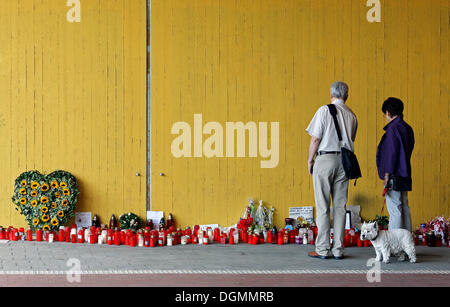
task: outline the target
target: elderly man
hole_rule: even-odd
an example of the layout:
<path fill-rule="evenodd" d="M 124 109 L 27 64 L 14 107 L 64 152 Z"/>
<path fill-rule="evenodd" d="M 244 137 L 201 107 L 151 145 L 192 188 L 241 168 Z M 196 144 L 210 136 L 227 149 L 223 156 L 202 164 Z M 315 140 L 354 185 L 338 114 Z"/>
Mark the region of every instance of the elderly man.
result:
<path fill-rule="evenodd" d="M 316 248 L 314 252 L 310 252 L 308 255 L 315 258 L 326 259 L 330 258 L 343 259 L 343 241 L 345 229 L 345 216 L 349 181 L 345 174 L 340 154 L 341 146 L 354 152 L 354 144 L 357 128 L 357 118 L 350 108 L 345 105 L 348 95 L 348 85 L 343 82 L 336 82 L 331 85 L 331 103 L 337 108 L 337 118 L 343 140 L 339 141 L 332 115 L 326 105 L 319 108 L 306 130 L 311 137 L 308 158 L 308 169 L 313 178 L 316 209 L 316 222 L 318 229 L 318 233 L 315 244 Z M 330 241 L 330 203 L 331 197 L 333 202 L 333 225 L 334 235 L 332 247 Z"/>

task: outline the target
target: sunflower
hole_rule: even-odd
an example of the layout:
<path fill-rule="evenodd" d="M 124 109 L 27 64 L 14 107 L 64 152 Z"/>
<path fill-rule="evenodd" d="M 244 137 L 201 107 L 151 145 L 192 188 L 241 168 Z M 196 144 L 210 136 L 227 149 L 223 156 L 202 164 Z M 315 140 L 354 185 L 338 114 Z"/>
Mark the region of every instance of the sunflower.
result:
<path fill-rule="evenodd" d="M 59 192 L 55 192 L 55 194 L 54 194 L 56 198 L 60 198 L 61 197 L 61 193 Z"/>
<path fill-rule="evenodd" d="M 54 202 L 51 203 L 51 208 L 53 209 L 57 207 L 57 204 Z"/>
<path fill-rule="evenodd" d="M 39 219 L 35 218 L 34 220 L 33 218 L 33 225 L 36 226 L 39 224 Z"/>
<path fill-rule="evenodd" d="M 56 187 L 57 189 L 59 185 L 57 180 L 53 180 L 50 185 L 51 187 L 55 189 Z"/>
<path fill-rule="evenodd" d="M 21 205 L 25 205 L 27 203 L 27 199 L 25 198 L 21 198 L 19 201 L 19 202 Z"/>
<path fill-rule="evenodd" d="M 34 181 L 31 183 L 31 188 L 33 189 L 37 189 L 40 185 L 38 182 Z"/>
<path fill-rule="evenodd" d="M 41 196 L 41 203 L 45 204 L 49 202 L 49 200 L 47 196 L 43 196 L 42 198 Z"/>
<path fill-rule="evenodd" d="M 36 200 L 32 200 L 31 203 L 32 207 L 36 207 L 38 203 L 38 201 Z"/>
<path fill-rule="evenodd" d="M 22 180 L 20 183 L 21 186 L 24 187 L 28 184 L 26 180 Z"/>
<path fill-rule="evenodd" d="M 67 206 L 69 202 L 67 201 L 69 200 L 65 199 L 62 201 L 62 205 L 65 206 Z"/>
<path fill-rule="evenodd" d="M 43 226 L 43 230 L 45 231 L 49 231 L 51 229 L 49 225 L 48 226 L 47 224 Z"/>
<path fill-rule="evenodd" d="M 48 211 L 48 207 L 44 206 L 39 210 L 43 213 L 47 213 Z"/>
<path fill-rule="evenodd" d="M 60 223 L 59 222 L 57 218 L 53 218 L 51 221 L 51 225 L 56 226 Z"/>
<path fill-rule="evenodd" d="M 60 217 L 64 217 L 64 212 L 62 211 L 58 211 L 57 216 Z"/>
<path fill-rule="evenodd" d="M 65 182 L 61 182 L 60 185 L 61 188 L 65 188 L 69 185 Z"/>
<path fill-rule="evenodd" d="M 50 217 L 46 214 L 44 214 L 41 218 L 42 221 L 45 222 L 49 221 Z"/>
<path fill-rule="evenodd" d="M 33 191 L 32 190 L 30 194 L 32 197 L 36 197 L 38 194 L 38 192 L 34 190 Z"/>
<path fill-rule="evenodd" d="M 66 188 L 66 189 L 63 190 L 63 194 L 67 196 L 70 195 L 70 190 Z"/>
<path fill-rule="evenodd" d="M 41 185 L 41 189 L 44 193 L 45 192 L 49 190 L 49 185 L 45 183 Z"/>
<path fill-rule="evenodd" d="M 20 194 L 25 195 L 27 194 L 27 190 L 25 188 L 21 188 L 19 191 Z"/>

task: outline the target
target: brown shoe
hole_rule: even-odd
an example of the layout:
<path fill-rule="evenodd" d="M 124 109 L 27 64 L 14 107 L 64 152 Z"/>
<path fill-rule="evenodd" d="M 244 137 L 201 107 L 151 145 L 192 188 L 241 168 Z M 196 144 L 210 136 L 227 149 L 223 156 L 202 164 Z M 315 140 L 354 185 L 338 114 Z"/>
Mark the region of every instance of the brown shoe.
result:
<path fill-rule="evenodd" d="M 315 258 L 322 259 L 328 259 L 331 257 L 327 256 L 323 256 L 318 254 L 317 252 L 313 251 L 314 252 L 310 252 L 309 251 L 308 256 Z"/>

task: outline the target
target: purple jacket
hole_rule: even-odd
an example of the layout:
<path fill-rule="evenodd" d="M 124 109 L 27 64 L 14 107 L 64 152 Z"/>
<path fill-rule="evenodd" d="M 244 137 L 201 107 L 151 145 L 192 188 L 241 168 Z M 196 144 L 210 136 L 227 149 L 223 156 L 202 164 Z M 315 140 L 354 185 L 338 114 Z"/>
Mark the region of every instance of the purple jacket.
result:
<path fill-rule="evenodd" d="M 383 128 L 386 131 L 379 144 L 376 157 L 376 161 L 379 177 L 383 180 L 385 173 L 387 173 L 403 177 L 411 177 L 411 165 L 410 160 L 414 145 L 415 142 L 413 129 L 404 121 L 402 116 L 398 116 Z"/>

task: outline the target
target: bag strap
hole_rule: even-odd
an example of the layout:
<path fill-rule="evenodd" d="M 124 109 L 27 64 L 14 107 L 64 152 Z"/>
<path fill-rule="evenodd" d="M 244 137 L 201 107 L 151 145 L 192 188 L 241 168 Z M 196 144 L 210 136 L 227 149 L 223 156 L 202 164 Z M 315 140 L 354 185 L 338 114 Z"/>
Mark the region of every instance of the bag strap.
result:
<path fill-rule="evenodd" d="M 336 105 L 331 104 L 327 105 L 327 106 L 329 110 L 331 115 L 332 115 L 334 123 L 338 137 L 339 141 L 342 141 L 342 138 L 340 130 L 337 119 L 337 110 L 335 106 Z"/>

